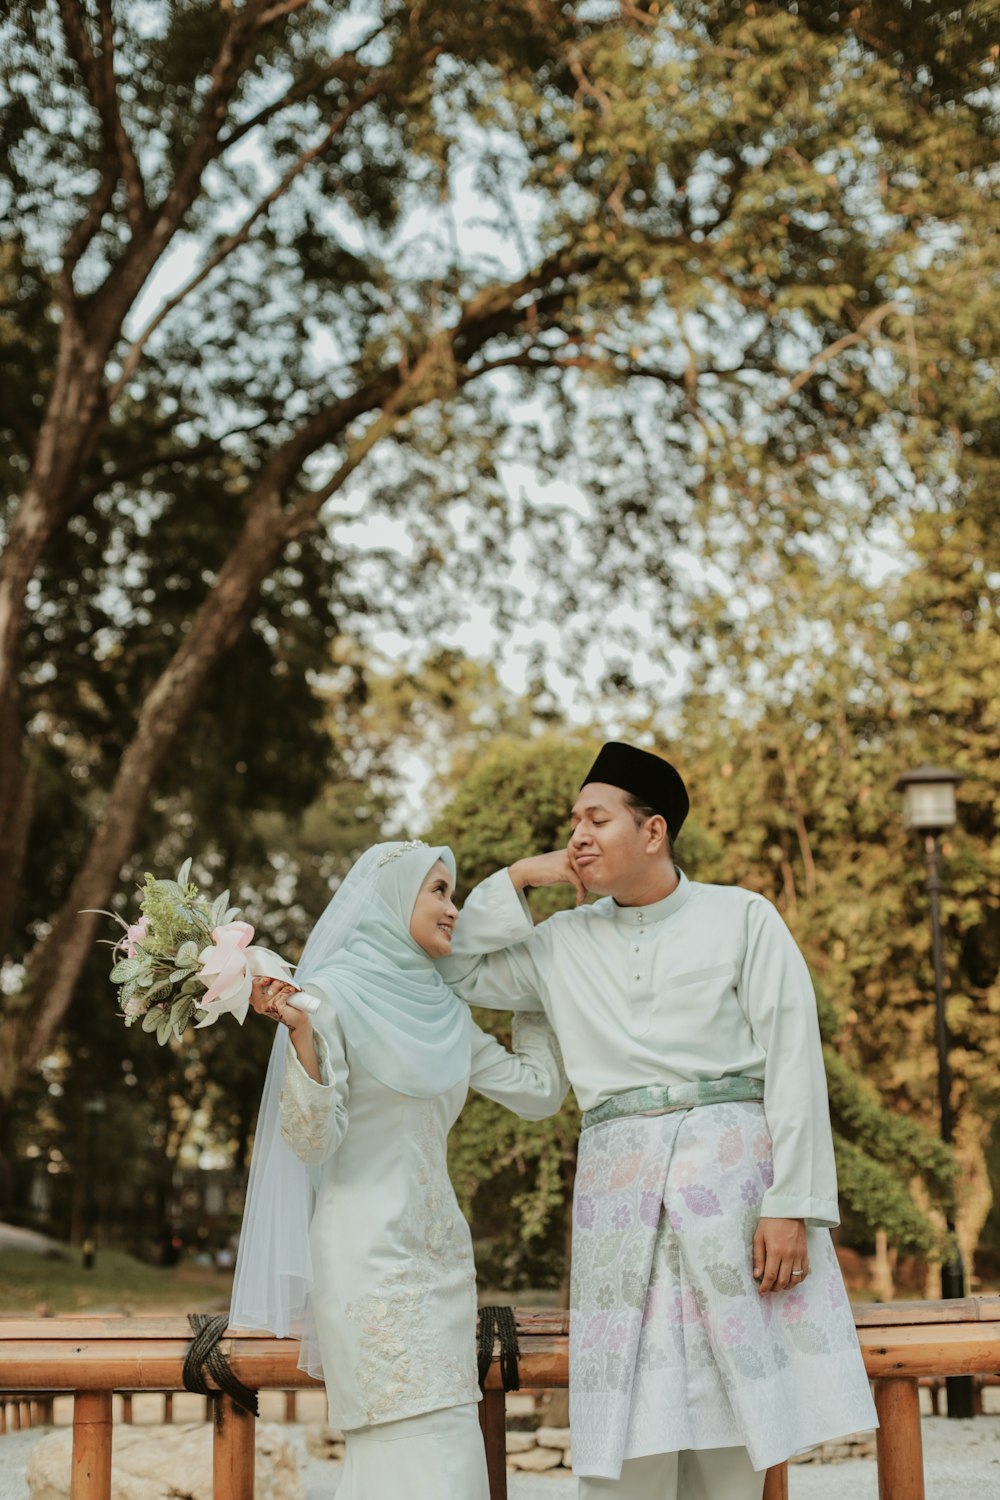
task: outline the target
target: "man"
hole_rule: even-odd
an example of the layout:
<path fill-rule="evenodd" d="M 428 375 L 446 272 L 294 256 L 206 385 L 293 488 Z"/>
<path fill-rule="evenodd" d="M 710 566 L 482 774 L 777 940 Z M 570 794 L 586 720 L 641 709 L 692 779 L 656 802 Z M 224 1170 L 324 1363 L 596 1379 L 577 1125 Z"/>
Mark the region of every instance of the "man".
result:
<path fill-rule="evenodd" d="M 484 881 L 468 899 L 442 973 L 468 1002 L 500 1009 L 544 1010 L 555 1029 L 583 1117 L 574 1206 L 569 1411 L 581 1500 L 613 1495 L 636 1500 L 760 1500 L 765 1468 L 818 1443 L 877 1423 L 853 1322 L 827 1229 L 838 1222 L 835 1169 L 815 1000 L 805 963 L 775 908 L 750 890 L 692 883 L 673 865 L 673 845 L 688 810 L 688 795 L 676 769 L 649 752 L 613 741 L 602 748 L 573 806 L 568 848 L 518 862 Z M 578 906 L 533 928 L 523 891 L 568 880 L 576 886 Z M 586 894 L 605 898 L 583 907 Z"/>

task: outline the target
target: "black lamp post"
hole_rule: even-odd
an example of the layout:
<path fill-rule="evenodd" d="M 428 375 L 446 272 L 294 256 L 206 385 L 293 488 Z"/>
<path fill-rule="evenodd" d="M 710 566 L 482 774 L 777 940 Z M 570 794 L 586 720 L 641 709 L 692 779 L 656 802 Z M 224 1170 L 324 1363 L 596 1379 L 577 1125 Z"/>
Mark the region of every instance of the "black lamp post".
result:
<path fill-rule="evenodd" d="M 953 1139 L 953 1120 L 951 1104 L 951 1081 L 945 1008 L 943 955 L 940 914 L 940 836 L 957 822 L 955 788 L 963 778 L 957 773 L 925 764 L 897 778 L 896 787 L 904 792 L 904 826 L 923 835 L 932 933 L 932 948 L 935 988 L 941 1138 L 949 1146 Z M 949 1207 L 946 1219 L 950 1248 L 949 1260 L 942 1265 L 942 1293 L 945 1298 L 965 1297 L 965 1274 L 955 1230 L 954 1213 Z M 974 1413 L 971 1376 L 947 1378 L 947 1403 L 949 1417 L 972 1417 Z"/>
<path fill-rule="evenodd" d="M 106 1101 L 102 1093 L 95 1091 L 83 1101 L 83 1109 L 86 1117 L 84 1140 L 84 1187 L 82 1264 L 85 1269 L 93 1269 L 96 1257 L 97 1201 L 95 1163 L 95 1141 L 98 1119 L 106 1112 Z"/>

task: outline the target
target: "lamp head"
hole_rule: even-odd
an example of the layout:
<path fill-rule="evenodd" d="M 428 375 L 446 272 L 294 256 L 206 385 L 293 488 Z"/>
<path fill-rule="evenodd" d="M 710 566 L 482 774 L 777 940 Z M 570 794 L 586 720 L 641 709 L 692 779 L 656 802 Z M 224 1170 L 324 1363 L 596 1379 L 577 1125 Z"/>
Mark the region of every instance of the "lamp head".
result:
<path fill-rule="evenodd" d="M 957 772 L 925 764 L 898 777 L 894 786 L 904 794 L 904 827 L 909 831 L 939 834 L 953 827 L 957 821 L 955 789 L 964 778 Z"/>

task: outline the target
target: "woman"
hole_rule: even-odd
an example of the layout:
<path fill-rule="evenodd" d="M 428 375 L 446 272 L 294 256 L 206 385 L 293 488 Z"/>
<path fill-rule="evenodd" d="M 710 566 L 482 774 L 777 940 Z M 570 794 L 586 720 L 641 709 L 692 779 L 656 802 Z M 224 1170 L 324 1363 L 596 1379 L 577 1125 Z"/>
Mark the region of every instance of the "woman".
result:
<path fill-rule="evenodd" d="M 557 1111 L 567 1088 L 555 1039 L 545 1020 L 532 1016 L 516 1021 L 513 1054 L 480 1029 L 434 968 L 434 960 L 449 955 L 457 911 L 452 900 L 456 867 L 450 850 L 416 842 L 376 844 L 357 862 L 308 940 L 296 977 L 299 985 L 321 1001 L 313 1017 L 289 1003 L 295 991 L 275 980 L 256 981 L 252 1005 L 285 1025 L 275 1042 L 259 1121 L 235 1282 L 230 1326 L 299 1334 L 304 1346 L 300 1364 L 326 1379 L 330 1424 L 346 1433 L 345 1469 L 337 1500 L 380 1500 L 405 1490 L 408 1500 L 489 1500 L 486 1467 L 476 1408 L 479 1395 L 474 1356 L 475 1276 L 470 1235 L 447 1175 L 446 1139 L 471 1087 L 531 1119 Z"/>

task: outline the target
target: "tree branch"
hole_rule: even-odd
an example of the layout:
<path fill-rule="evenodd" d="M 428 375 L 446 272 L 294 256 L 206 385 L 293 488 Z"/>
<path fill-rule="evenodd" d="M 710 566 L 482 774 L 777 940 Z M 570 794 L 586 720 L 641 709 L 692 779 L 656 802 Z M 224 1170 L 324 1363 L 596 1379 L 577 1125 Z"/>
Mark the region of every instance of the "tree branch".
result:
<path fill-rule="evenodd" d="M 147 216 L 148 210 L 144 179 L 121 116 L 114 66 L 115 51 L 113 19 L 110 0 L 100 0 L 100 15 L 102 35 L 101 77 L 102 81 L 102 101 L 99 106 L 105 126 L 117 154 L 128 197 L 128 220 L 133 233 L 137 232 Z"/>
<path fill-rule="evenodd" d="M 782 400 L 786 400 L 804 386 L 816 371 L 845 349 L 863 341 L 884 319 L 889 313 L 898 309 L 895 303 L 887 302 L 872 310 L 866 315 L 855 331 L 838 339 L 817 354 L 807 367 L 791 380 Z"/>
<path fill-rule="evenodd" d="M 259 29 L 263 29 L 275 21 L 291 14 L 309 4 L 311 0 L 284 0 L 284 3 L 280 3 L 273 6 L 268 10 L 262 13 L 257 22 Z"/>
<path fill-rule="evenodd" d="M 89 484 L 80 488 L 75 505 L 82 506 L 88 504 L 114 486 L 138 475 L 142 475 L 176 462 L 191 462 L 214 452 L 229 438 L 257 431 L 273 419 L 269 415 L 257 422 L 232 429 L 218 437 L 208 437 L 195 444 L 157 453 L 145 453 L 109 472 L 105 471 Z"/>
<path fill-rule="evenodd" d="M 156 314 L 129 348 L 124 358 L 121 373 L 109 390 L 108 403 L 111 408 L 119 398 L 138 365 L 145 347 L 153 333 L 178 306 L 236 249 L 247 242 L 256 223 L 267 215 L 273 205 L 310 164 L 325 152 L 350 119 L 385 87 L 388 75 L 383 72 L 370 82 L 352 102 L 331 123 L 321 140 L 301 155 L 275 187 L 251 212 L 237 230 L 225 238 L 203 265 Z"/>
<path fill-rule="evenodd" d="M 147 211 L 144 183 L 139 166 L 121 118 L 114 68 L 114 24 L 109 0 L 100 0 L 101 52 L 96 55 L 88 32 L 82 8 L 68 0 L 60 0 L 60 12 L 68 49 L 80 71 L 86 89 L 100 120 L 103 142 L 102 184 L 95 196 L 101 195 L 106 182 L 110 177 L 112 197 L 114 186 L 120 177 L 125 181 L 129 204 L 129 222 L 134 231 L 139 227 Z"/>
<path fill-rule="evenodd" d="M 74 271 L 80 259 L 97 232 L 105 214 L 111 205 L 117 180 L 117 158 L 102 114 L 101 118 L 104 148 L 100 183 L 91 197 L 86 212 L 69 236 L 64 249 L 60 271 L 60 290 L 64 311 L 68 314 L 75 302 Z M 101 91 L 92 46 L 80 11 L 72 0 L 59 0 L 60 15 L 68 50 L 78 67 L 86 89 L 99 114 L 98 99 Z"/>

